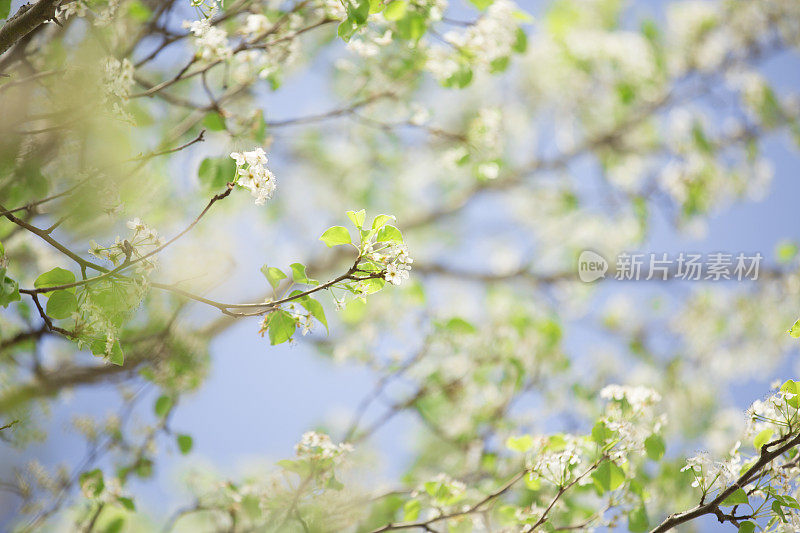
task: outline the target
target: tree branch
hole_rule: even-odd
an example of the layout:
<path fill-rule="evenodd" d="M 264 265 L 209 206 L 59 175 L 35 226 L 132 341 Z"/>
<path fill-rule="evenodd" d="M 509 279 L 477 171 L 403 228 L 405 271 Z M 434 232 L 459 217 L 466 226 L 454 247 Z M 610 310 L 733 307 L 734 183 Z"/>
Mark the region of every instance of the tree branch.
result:
<path fill-rule="evenodd" d="M 739 489 L 743 489 L 748 484 L 773 460 L 800 444 L 800 433 L 794 435 L 790 433 L 762 446 L 759 459 L 733 483 L 724 490 L 720 491 L 718 495 L 712 500 L 687 511 L 671 515 L 649 533 L 663 533 L 679 525 L 708 514 L 716 514 L 721 513 L 719 507 L 725 499 Z M 774 450 L 770 452 L 770 449 L 777 446 Z"/>
<path fill-rule="evenodd" d="M 40 0 L 34 4 L 25 4 L 21 6 L 15 15 L 8 19 L 6 23 L 0 29 L 0 56 L 4 53 L 18 41 L 45 22 L 54 18 L 56 5 L 60 0 Z"/>

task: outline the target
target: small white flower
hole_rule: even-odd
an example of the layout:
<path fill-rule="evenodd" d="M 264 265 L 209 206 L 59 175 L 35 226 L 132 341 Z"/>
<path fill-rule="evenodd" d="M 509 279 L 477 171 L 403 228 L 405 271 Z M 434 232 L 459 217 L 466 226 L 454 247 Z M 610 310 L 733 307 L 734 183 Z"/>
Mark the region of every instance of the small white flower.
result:
<path fill-rule="evenodd" d="M 210 62 L 221 60 L 226 60 L 233 56 L 233 52 L 229 44 L 225 30 L 219 28 L 211 25 L 208 19 L 204 19 L 190 22 L 186 20 L 183 24 L 184 27 L 189 29 L 195 38 L 195 45 L 197 49 L 197 54 L 202 60 Z"/>
<path fill-rule="evenodd" d="M 245 18 L 245 23 L 241 30 L 243 34 L 253 37 L 257 37 L 267 32 L 270 28 L 269 20 L 262 14 L 250 14 Z"/>
<path fill-rule="evenodd" d="M 258 147 L 252 151 L 238 152 L 234 152 L 230 154 L 236 163 L 237 168 L 236 175 L 236 184 L 251 191 L 251 195 L 256 198 L 255 205 L 263 205 L 272 195 L 276 187 L 276 180 L 272 172 L 267 169 L 266 165 L 268 161 L 266 154 L 262 148 Z"/>
<path fill-rule="evenodd" d="M 131 220 L 126 223 L 128 228 L 137 232 L 143 231 L 147 231 L 147 227 L 138 217 Z"/>

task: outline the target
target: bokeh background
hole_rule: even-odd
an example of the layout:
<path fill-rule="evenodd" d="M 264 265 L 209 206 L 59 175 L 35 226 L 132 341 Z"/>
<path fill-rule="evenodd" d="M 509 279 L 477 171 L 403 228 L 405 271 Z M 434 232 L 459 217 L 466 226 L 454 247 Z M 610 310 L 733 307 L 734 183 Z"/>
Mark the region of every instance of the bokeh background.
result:
<path fill-rule="evenodd" d="M 191 430 L 195 449 L 185 457 L 172 448 L 161 454 L 152 479 L 132 482 L 139 508 L 162 520 L 190 500 L 185 477 L 193 469 L 209 469 L 231 477 L 268 467 L 279 459 L 291 456 L 301 433 L 317 427 L 341 436 L 355 409 L 381 376 L 358 363 L 319 355 L 318 344 L 343 341 L 335 326 L 329 340 L 319 331 L 292 344 L 272 347 L 257 334 L 256 320 L 242 320 L 221 333 L 211 344 L 211 365 L 207 380 L 199 390 L 182 398 L 171 423 L 173 428 Z M 248 299 L 262 292 L 261 264 L 287 264 L 301 257 L 319 257 L 329 252 L 316 238 L 328 225 L 342 223 L 333 214 L 360 208 L 360 198 L 331 197 L 331 205 L 318 210 L 311 191 L 316 185 L 297 161 L 291 145 L 310 131 L 340 128 L 345 133 L 358 125 L 346 118 L 276 129 L 268 155 L 280 188 L 266 208 L 255 208 L 246 200 L 233 199 L 213 219 L 213 231 L 203 234 L 214 254 L 224 257 L 222 273 L 208 292 L 225 300 Z M 650 213 L 647 237 L 633 252 L 695 252 L 762 253 L 765 268 L 775 267 L 776 247 L 788 241 L 800 241 L 798 157 L 790 137 L 783 133 L 765 138 L 762 155 L 773 164 L 774 178 L 762 198 L 743 198 L 690 227 L 676 227 L 674 218 L 656 208 Z M 421 263 L 451 265 L 466 271 L 511 270 L 525 260 L 537 261 L 539 252 L 527 229 L 510 215 L 508 195 L 502 192 L 483 194 L 456 215 L 445 220 L 433 235 L 425 231 L 410 231 L 405 236 L 413 255 Z M 33 458 L 50 467 L 60 464 L 79 465 L 86 453 L 86 441 L 71 428 L 75 415 L 106 416 L 132 406 L 134 418 L 149 419 L 158 390 L 141 384 L 131 386 L 135 401 L 122 399 L 116 384 L 103 383 L 60 395 L 40 421 L 47 438 L 22 450 L 4 445 L 0 457 L 0 476 L 5 477 Z M 614 302 L 628 301 L 624 318 L 633 321 L 660 305 L 666 316 L 704 283 L 680 281 L 659 282 L 602 280 L 583 304 L 567 311 L 564 316 L 565 350 L 573 361 L 591 371 L 609 350 L 622 350 L 619 339 L 597 327 L 596 316 Z M 342 43 L 329 46 L 311 61 L 287 76 L 280 91 L 262 91 L 256 101 L 270 120 L 278 121 L 323 113 L 337 107 L 339 100 L 331 87 L 331 70 L 348 53 Z M 422 426 L 412 414 L 404 413 L 391 420 L 364 446 L 374 457 L 369 484 L 379 485 L 401 476 L 413 458 Z M 742 411 L 755 399 L 767 394 L 771 382 L 798 374 L 797 348 L 791 348 L 779 362 L 730 380 L 721 392 L 732 406 Z M 412 273 L 412 280 L 423 282 L 428 290 L 427 313 L 459 307 L 466 315 L 479 313 L 483 296 L 479 284 L 429 273 Z M 206 142 L 176 155 L 169 163 L 169 172 L 176 184 L 175 201 L 199 204 L 195 196 L 197 168 L 204 157 L 247 147 L 233 145 L 220 134 L 210 133 Z M 758 68 L 769 80 L 777 93 L 800 88 L 800 60 L 789 51 L 763 61 Z M 571 162 L 566 169 L 581 194 L 612 212 L 606 203 L 602 174 L 591 156 Z M 664 19 L 665 2 L 629 2 L 622 22 L 636 28 L 642 18 Z M 503 81 L 480 85 L 469 95 L 490 104 L 503 104 Z M 420 341 L 413 329 L 406 324 L 404 333 L 385 340 L 385 350 L 408 351 Z M 435 117 L 449 114 L 443 90 L 432 84 L 424 93 Z M 0 528 L 7 528 L 16 518 L 16 501 L 0 493 Z M 545 20 L 549 2 L 517 2 L 538 21 Z M 547 133 L 552 119 L 519 115 L 516 119 Z M 454 19 L 470 18 L 470 6 L 453 1 L 446 15 Z M 372 200 L 373 209 L 391 212 L 394 202 L 389 192 Z M 414 132 L 400 134 L 410 146 L 403 156 L 411 167 L 417 155 L 411 145 Z M 190 50 L 177 50 L 161 59 L 164 66 L 178 63 Z M 164 263 L 179 269 L 181 249 L 168 253 Z M 719 283 L 732 291 L 747 290 L 747 281 Z M 535 417 L 537 406 L 533 400 L 515 407 Z M 701 104 L 711 118 L 717 113 L 713 99 Z M 569 426 L 566 420 L 551 420 L 542 425 L 554 428 Z M 44 344 L 43 351 L 63 349 L 59 340 Z M 717 529 L 714 519 L 699 524 L 700 531 Z M 379 416 L 380 408 L 367 411 L 366 420 Z M 519 288 L 518 299 L 529 298 L 525 288 Z M 176 11 L 175 22 L 192 13 Z M 685 449 L 668 449 L 667 455 L 685 453 Z M 206 311 L 198 311 L 197 320 L 208 319 Z M 604 230 L 612 234 L 620 229 L 611 224 Z M 547 151 L 547 142 L 539 140 L 538 149 Z M 659 342 L 670 343 L 667 330 Z M 458 306 L 449 296 L 459 293 Z M 518 75 L 513 65 L 509 79 Z M 664 325 L 655 319 L 649 327 Z M 537 21 L 528 30 L 537 32 Z"/>

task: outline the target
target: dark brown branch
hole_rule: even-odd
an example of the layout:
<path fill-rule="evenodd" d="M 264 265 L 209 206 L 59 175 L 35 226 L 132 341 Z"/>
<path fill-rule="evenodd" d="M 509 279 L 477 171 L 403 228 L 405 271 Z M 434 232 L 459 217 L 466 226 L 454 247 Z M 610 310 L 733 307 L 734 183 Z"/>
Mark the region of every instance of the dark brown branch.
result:
<path fill-rule="evenodd" d="M 203 128 L 195 138 L 177 147 L 170 149 L 160 151 L 152 152 L 148 154 L 144 154 L 128 160 L 129 161 L 139 161 L 148 160 L 160 156 L 174 153 L 182 150 L 196 143 L 205 141 L 204 137 L 206 130 Z"/>
<path fill-rule="evenodd" d="M 75 287 L 84 285 L 119 274 L 120 272 L 128 267 L 143 261 L 157 254 L 189 232 L 197 224 L 216 202 L 225 198 L 230 194 L 234 187 L 234 183 L 229 183 L 223 192 L 216 195 L 211 199 L 201 213 L 182 231 L 162 245 L 151 251 L 132 260 L 127 260 L 119 266 L 111 270 L 101 267 L 97 268 L 103 272 L 101 275 L 67 284 L 44 288 L 24 289 L 19 289 L 20 293 L 32 295 Z M 56 241 L 50 239 L 49 241 L 61 251 L 71 257 L 76 258 L 80 261 L 85 261 Z M 29 225 L 37 234 L 43 234 L 42 230 Z M 13 218 L 12 215 L 8 215 L 9 219 Z M 44 233 L 43 238 L 48 236 Z M 88 264 L 88 266 L 93 266 L 93 264 Z"/>
<path fill-rule="evenodd" d="M 34 4 L 24 4 L 0 29 L 0 56 L 4 53 L 18 41 L 45 22 L 54 18 L 56 5 L 60 0 L 40 0 Z"/>
<path fill-rule="evenodd" d="M 319 114 L 277 121 L 266 122 L 266 127 L 278 127 L 311 123 L 318 122 L 330 119 L 352 114 L 359 109 L 381 99 L 394 96 L 392 92 L 383 92 L 365 98 L 352 104 L 348 107 L 340 108 Z"/>
<path fill-rule="evenodd" d="M 762 473 L 765 467 L 772 461 L 800 444 L 800 433 L 794 435 L 790 433 L 763 446 L 758 460 L 732 484 L 718 493 L 716 497 L 687 511 L 671 515 L 649 533 L 663 533 L 677 526 L 708 514 L 717 514 L 720 505 L 738 489 L 742 489 Z"/>

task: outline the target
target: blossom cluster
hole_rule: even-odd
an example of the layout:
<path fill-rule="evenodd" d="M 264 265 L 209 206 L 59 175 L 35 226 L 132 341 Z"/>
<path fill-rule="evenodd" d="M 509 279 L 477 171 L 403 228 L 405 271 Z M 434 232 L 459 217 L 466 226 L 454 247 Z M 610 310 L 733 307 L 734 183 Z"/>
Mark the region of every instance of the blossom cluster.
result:
<path fill-rule="evenodd" d="M 614 384 L 605 387 L 601 390 L 600 395 L 603 399 L 620 401 L 625 400 L 630 404 L 634 411 L 640 411 L 653 404 L 661 401 L 661 397 L 658 392 L 650 388 L 642 386 L 625 386 Z"/>
<path fill-rule="evenodd" d="M 295 447 L 295 451 L 298 457 L 306 459 L 318 460 L 331 459 L 336 458 L 353 450 L 352 445 L 346 443 L 334 444 L 327 434 L 311 431 L 303 434 L 300 441 Z"/>
<path fill-rule="evenodd" d="M 462 68 L 462 64 L 465 60 L 472 66 L 488 71 L 498 61 L 508 58 L 512 53 L 516 41 L 519 19 L 515 16 L 518 11 L 516 4 L 509 0 L 496 0 L 476 23 L 463 32 L 449 31 L 443 37 L 450 47 L 439 46 L 431 47 L 426 68 L 443 82 L 455 75 Z"/>
<path fill-rule="evenodd" d="M 123 260 L 142 255 L 139 249 L 143 247 L 159 248 L 165 243 L 156 230 L 144 223 L 138 217 L 126 222 L 127 227 L 134 233 L 127 239 L 121 239 L 118 235 L 113 245 L 106 247 L 100 245 L 92 239 L 90 243 L 89 253 L 96 257 L 110 261 L 115 265 L 119 264 Z M 148 258 L 138 264 L 140 271 L 146 272 L 153 269 L 155 265 L 153 258 Z"/>
<path fill-rule="evenodd" d="M 751 435 L 770 430 L 779 430 L 797 425 L 799 420 L 797 407 L 798 405 L 797 394 L 783 388 L 764 400 L 755 400 L 747 411 L 748 417 L 748 434 Z"/>
<path fill-rule="evenodd" d="M 680 469 L 681 473 L 690 469 L 694 477 L 691 487 L 700 488 L 704 493 L 716 488 L 723 489 L 737 480 L 741 473 L 743 461 L 739 451 L 742 442 L 738 441 L 731 450 L 727 459 L 723 461 L 714 461 L 708 453 L 703 452 L 687 459 L 687 464 Z"/>
<path fill-rule="evenodd" d="M 195 38 L 195 45 L 197 49 L 197 54 L 200 59 L 204 61 L 211 62 L 230 59 L 228 58 L 232 57 L 233 52 L 229 44 L 226 31 L 211 24 L 206 18 L 190 22 L 188 21 L 184 22 L 184 27 L 189 29 Z"/>
<path fill-rule="evenodd" d="M 601 419 L 606 428 L 614 433 L 615 447 L 608 453 L 613 460 L 622 460 L 628 453 L 640 453 L 646 449 L 646 441 L 653 436 L 658 434 L 666 423 L 666 414 L 655 415 L 653 407 L 661 401 L 661 395 L 656 391 L 650 388 L 642 386 L 625 386 L 613 384 L 602 389 L 600 393 L 601 398 L 610 400 Z"/>
<path fill-rule="evenodd" d="M 61 3 L 56 9 L 55 19 L 61 22 L 63 22 L 74 16 L 81 17 L 85 17 L 87 12 L 87 4 L 82 0 L 76 0 L 74 1 Z"/>
<path fill-rule="evenodd" d="M 395 285 L 400 285 L 403 279 L 408 279 L 413 261 L 408 252 L 408 247 L 402 243 L 370 243 L 365 250 L 365 256 L 371 261 L 382 266 L 385 271 L 384 279 L 389 282 Z"/>
<path fill-rule="evenodd" d="M 245 37 L 246 42 L 255 43 L 271 32 L 281 30 L 283 37 L 274 39 L 270 46 L 247 49 L 236 53 L 232 62 L 232 75 L 235 80 L 244 84 L 249 83 L 256 79 L 271 79 L 299 56 L 300 46 L 300 40 L 293 38 L 304 23 L 304 19 L 296 14 L 290 15 L 285 22 L 279 25 L 277 22 L 273 24 L 267 16 L 259 13 L 248 14 L 239 32 Z"/>
<path fill-rule="evenodd" d="M 304 336 L 311 332 L 313 328 L 313 315 L 298 304 L 290 303 L 284 309 L 292 315 L 293 315 L 297 323 L 297 327 L 300 328 L 302 335 Z M 264 323 L 268 324 L 268 319 L 265 316 Z"/>
<path fill-rule="evenodd" d="M 134 66 L 128 58 L 120 60 L 114 57 L 107 57 L 104 62 L 104 70 L 103 87 L 107 98 L 116 98 L 121 100 L 125 100 L 129 97 L 131 89 L 134 83 Z"/>
<path fill-rule="evenodd" d="M 230 156 L 236 163 L 236 184 L 249 190 L 255 199 L 255 205 L 263 205 L 272 195 L 276 187 L 276 180 L 273 174 L 266 166 L 268 159 L 263 149 L 258 147 L 251 151 L 239 152 L 231 152 Z"/>
<path fill-rule="evenodd" d="M 570 435 L 560 435 L 556 437 L 538 437 L 529 470 L 540 477 L 553 483 L 558 486 L 562 486 L 573 478 L 573 468 L 583 462 L 585 443 L 585 437 Z"/>
<path fill-rule="evenodd" d="M 373 35 L 374 31 L 369 33 L 365 32 L 362 36 L 352 38 L 347 44 L 347 49 L 362 57 L 373 57 L 378 55 L 380 48 L 386 46 L 392 42 L 392 31 L 387 29 L 382 34 L 378 33 Z"/>

